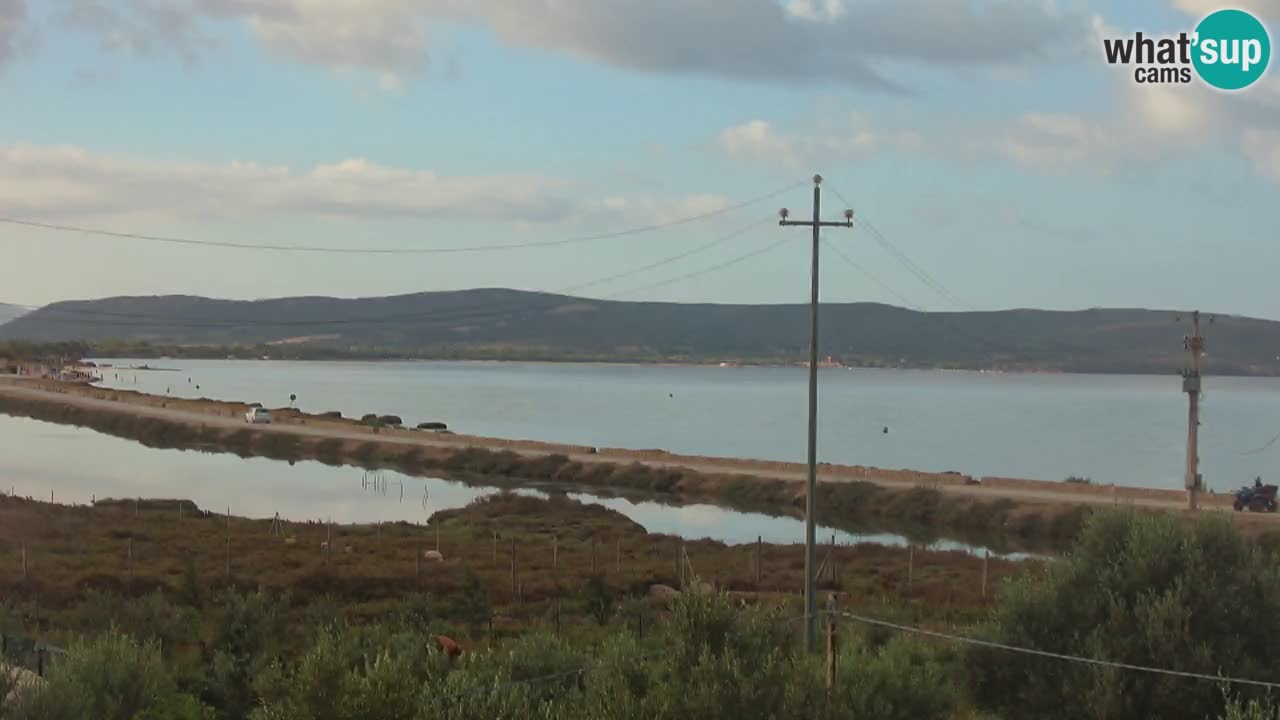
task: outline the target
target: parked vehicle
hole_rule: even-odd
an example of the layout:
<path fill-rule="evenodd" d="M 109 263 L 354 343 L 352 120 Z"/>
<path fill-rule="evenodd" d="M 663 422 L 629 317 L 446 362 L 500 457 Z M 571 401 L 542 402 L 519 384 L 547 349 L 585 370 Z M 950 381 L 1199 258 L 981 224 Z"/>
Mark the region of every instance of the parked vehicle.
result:
<path fill-rule="evenodd" d="M 270 413 L 266 408 L 256 407 L 250 409 L 245 415 L 245 422 L 252 424 L 271 424 L 271 417 Z"/>
<path fill-rule="evenodd" d="M 1277 500 L 1277 485 L 1262 485 L 1260 481 L 1251 486 L 1246 486 L 1237 491 L 1233 507 L 1238 512 L 1246 508 L 1252 512 L 1276 512 L 1278 507 Z"/>

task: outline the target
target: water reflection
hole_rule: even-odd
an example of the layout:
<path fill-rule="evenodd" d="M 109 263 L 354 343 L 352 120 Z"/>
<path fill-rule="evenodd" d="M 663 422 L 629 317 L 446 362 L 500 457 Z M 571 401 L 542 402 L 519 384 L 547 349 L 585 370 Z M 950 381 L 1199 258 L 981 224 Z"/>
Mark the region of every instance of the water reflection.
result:
<path fill-rule="evenodd" d="M 191 500 L 204 509 L 263 519 L 279 516 L 292 521 L 329 520 L 339 523 L 408 522 L 425 523 L 436 511 L 464 506 L 477 498 L 501 491 L 496 487 L 480 487 L 441 479 L 413 477 L 391 470 L 366 471 L 351 467 L 333 467 L 309 460 L 292 463 L 194 451 L 150 449 L 133 442 L 89 430 L 0 415 L 0 470 L 7 490 L 35 498 L 48 498 L 51 491 L 58 502 L 83 504 L 106 497 L 178 498 Z M 599 504 L 621 513 L 652 532 L 738 544 L 755 542 L 758 537 L 769 543 L 803 543 L 803 523 L 795 518 L 736 511 L 706 504 L 672 505 L 653 501 L 570 492 L 569 497 L 582 502 Z M 857 534 L 823 527 L 818 536 L 824 542 L 907 545 L 905 536 L 883 533 Z M 978 551 L 973 545 L 945 541 L 932 545 L 940 549 Z M 547 498 L 548 490 L 523 488 L 514 491 Z"/>

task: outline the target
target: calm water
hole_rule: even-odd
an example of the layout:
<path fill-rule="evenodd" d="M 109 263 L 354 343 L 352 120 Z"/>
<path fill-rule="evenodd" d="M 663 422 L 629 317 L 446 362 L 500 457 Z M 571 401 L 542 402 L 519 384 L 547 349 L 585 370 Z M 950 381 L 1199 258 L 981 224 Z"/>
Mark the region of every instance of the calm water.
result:
<path fill-rule="evenodd" d="M 151 360 L 150 365 L 177 368 L 179 372 L 106 372 L 105 384 L 163 394 L 263 402 L 269 406 L 286 406 L 292 393 L 303 410 L 401 415 L 407 423 L 441 419 L 458 432 L 599 446 L 797 461 L 805 458 L 807 370 L 799 368 L 748 368 L 462 363 L 320 363 Z M 820 456 L 823 461 L 912 469 L 1059 480 L 1071 475 L 1090 476 L 1095 482 L 1181 488 L 1185 453 L 1186 401 L 1179 376 L 1009 375 L 959 372 L 874 370 L 823 370 L 820 375 Z M 1206 378 L 1201 431 L 1202 471 L 1211 489 L 1235 488 L 1258 475 L 1273 479 L 1280 463 L 1280 442 L 1256 453 L 1280 432 L 1280 379 Z"/>
<path fill-rule="evenodd" d="M 259 458 L 242 459 L 234 455 L 151 449 L 134 442 L 83 429 L 0 415 L 0 490 L 37 498 L 67 503 L 87 504 L 94 498 L 183 498 L 193 500 L 204 509 L 266 519 L 278 513 L 287 520 L 327 520 L 342 523 L 403 521 L 424 523 L 438 510 L 458 507 L 499 490 L 379 470 L 384 483 L 381 491 L 366 487 L 367 472 L 352 467 L 333 467 L 315 462 L 290 463 Z M 696 539 L 710 538 L 731 544 L 754 542 L 758 536 L 772 543 L 802 543 L 804 526 L 798 519 L 737 512 L 709 505 L 670 506 L 658 503 L 572 493 L 571 498 L 612 508 L 643 525 L 648 531 Z M 840 543 L 905 544 L 905 537 L 881 533 L 857 534 L 823 528 L 818 537 L 828 542 L 834 533 Z M 979 548 L 961 543 L 941 541 L 933 547 L 973 551 Z"/>

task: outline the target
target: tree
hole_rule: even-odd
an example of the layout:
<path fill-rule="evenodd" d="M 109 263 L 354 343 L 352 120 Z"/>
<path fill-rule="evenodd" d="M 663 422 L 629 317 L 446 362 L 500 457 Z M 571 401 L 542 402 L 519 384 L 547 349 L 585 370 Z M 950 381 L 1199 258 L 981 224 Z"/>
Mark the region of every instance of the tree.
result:
<path fill-rule="evenodd" d="M 82 720 L 89 717 L 98 720 L 211 720 L 213 712 L 190 695 L 180 692 L 155 643 L 140 643 L 127 636 L 111 631 L 95 640 L 73 646 L 64 660 L 53 667 L 44 683 L 32 683 L 19 690 L 12 707 L 4 717 L 14 720 Z"/>
<path fill-rule="evenodd" d="M 992 616 L 990 639 L 1011 645 L 1127 664 L 1254 679 L 1268 679 L 1280 659 L 1280 649 L 1267 630 L 1280 613 L 1280 577 L 1268 556 L 1236 534 L 1226 518 L 1202 518 L 1189 528 L 1176 515 L 1117 511 L 1094 514 L 1069 555 L 1049 565 L 1043 578 L 1026 579 L 1010 587 Z M 1023 655 L 995 649 L 974 649 L 968 659 L 973 689 L 980 704 L 1010 716 L 1054 719 L 1151 717 L 1200 719 L 1221 714 L 1226 701 L 1213 682 Z"/>

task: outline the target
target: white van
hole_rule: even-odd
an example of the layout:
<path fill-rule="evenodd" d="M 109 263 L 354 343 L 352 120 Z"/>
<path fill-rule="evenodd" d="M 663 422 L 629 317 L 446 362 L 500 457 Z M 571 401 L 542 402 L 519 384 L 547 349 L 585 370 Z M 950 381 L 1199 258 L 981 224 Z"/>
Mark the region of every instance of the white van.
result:
<path fill-rule="evenodd" d="M 250 409 L 245 415 L 245 422 L 253 424 L 271 424 L 271 417 L 270 413 L 266 408 L 256 407 Z"/>

